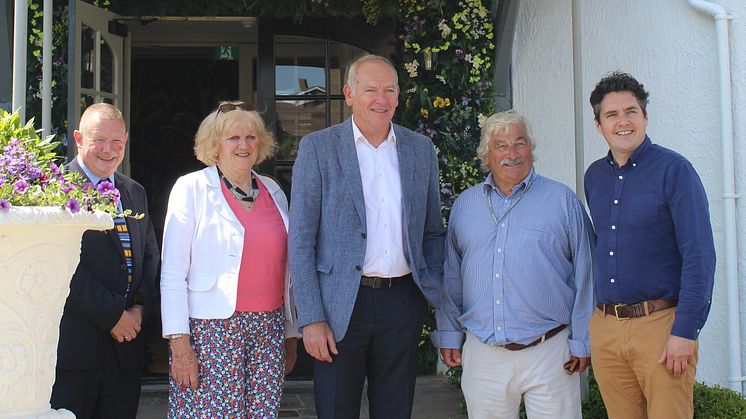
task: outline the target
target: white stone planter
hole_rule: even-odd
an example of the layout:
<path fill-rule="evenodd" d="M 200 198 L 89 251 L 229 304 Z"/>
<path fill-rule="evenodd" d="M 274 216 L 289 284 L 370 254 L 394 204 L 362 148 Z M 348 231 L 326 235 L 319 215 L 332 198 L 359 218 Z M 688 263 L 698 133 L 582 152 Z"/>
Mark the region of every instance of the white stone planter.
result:
<path fill-rule="evenodd" d="M 65 300 L 69 292 L 69 283 L 79 260 L 82 233 L 88 229 L 102 230 L 114 228 L 112 220 L 105 212 L 72 214 L 59 208 L 45 207 L 14 207 L 6 212 L 0 211 L 0 419 L 19 418 L 75 418 L 68 410 L 51 410 L 49 402 L 55 375 L 56 351 L 59 334 L 59 326 Z"/>

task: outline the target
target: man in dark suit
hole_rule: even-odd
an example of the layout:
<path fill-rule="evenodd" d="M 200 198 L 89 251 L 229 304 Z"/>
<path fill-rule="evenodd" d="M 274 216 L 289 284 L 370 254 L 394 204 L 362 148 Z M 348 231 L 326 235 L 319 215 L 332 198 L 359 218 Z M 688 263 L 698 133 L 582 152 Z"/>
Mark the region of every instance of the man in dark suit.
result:
<path fill-rule="evenodd" d="M 289 262 L 305 349 L 315 360 L 314 380 L 316 409 L 320 419 L 358 417 L 363 384 L 367 377 L 370 418 L 410 418 L 415 382 L 417 350 L 427 304 L 424 297 L 435 303 L 438 299 L 442 276 L 443 228 L 440 210 L 438 165 L 434 147 L 430 139 L 391 122 L 398 103 L 399 90 L 396 71 L 387 59 L 368 54 L 351 65 L 344 91 L 346 102 L 352 108 L 353 116 L 345 122 L 308 135 L 302 139 L 293 171 L 292 198 L 289 232 Z"/>
<path fill-rule="evenodd" d="M 115 229 L 104 231 L 88 231 L 83 235 L 80 260 L 72 279 L 60 326 L 56 378 L 51 398 L 51 406 L 56 409 L 64 408 L 73 412 L 77 418 L 135 418 L 139 400 L 141 371 L 144 365 L 144 342 L 140 333 L 142 324 L 152 306 L 159 254 L 153 228 L 147 212 L 146 194 L 142 186 L 128 177 L 115 172 L 123 159 L 128 135 L 121 112 L 111 104 L 99 103 L 87 108 L 74 135 L 79 155 L 67 166 L 67 170 L 81 174 L 96 186 L 110 181 L 120 194 L 120 209 L 131 209 L 133 214 L 144 214 L 143 219 L 115 218 Z"/>

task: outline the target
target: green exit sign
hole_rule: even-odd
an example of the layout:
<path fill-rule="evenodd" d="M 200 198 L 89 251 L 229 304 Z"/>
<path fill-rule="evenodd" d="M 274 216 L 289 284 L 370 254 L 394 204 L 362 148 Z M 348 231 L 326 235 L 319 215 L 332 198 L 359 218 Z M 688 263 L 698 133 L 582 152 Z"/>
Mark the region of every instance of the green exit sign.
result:
<path fill-rule="evenodd" d="M 219 60 L 238 60 L 238 46 L 219 46 L 215 48 L 215 58 Z"/>

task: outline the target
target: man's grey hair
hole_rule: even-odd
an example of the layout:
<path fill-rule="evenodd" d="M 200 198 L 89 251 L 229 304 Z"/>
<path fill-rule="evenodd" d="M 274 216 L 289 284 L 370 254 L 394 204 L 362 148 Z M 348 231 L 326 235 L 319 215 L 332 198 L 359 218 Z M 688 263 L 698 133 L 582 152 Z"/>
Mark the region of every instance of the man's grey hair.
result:
<path fill-rule="evenodd" d="M 398 75 L 396 69 L 389 59 L 378 55 L 368 54 L 355 60 L 350 66 L 348 71 L 346 84 L 353 90 L 355 89 L 356 79 L 359 66 L 364 63 L 370 61 L 378 61 L 383 63 L 389 66 L 392 70 L 395 76 L 395 82 L 398 87 Z"/>
<path fill-rule="evenodd" d="M 513 124 L 520 124 L 524 127 L 532 148 L 532 158 L 535 147 L 535 143 L 529 132 L 529 128 L 526 120 L 524 116 L 514 109 L 511 110 L 495 113 L 484 121 L 482 125 L 480 142 L 477 149 L 477 155 L 481 161 L 481 166 L 483 170 L 489 171 L 488 161 L 489 145 L 493 135 L 499 132 L 503 134 L 507 134 Z"/>

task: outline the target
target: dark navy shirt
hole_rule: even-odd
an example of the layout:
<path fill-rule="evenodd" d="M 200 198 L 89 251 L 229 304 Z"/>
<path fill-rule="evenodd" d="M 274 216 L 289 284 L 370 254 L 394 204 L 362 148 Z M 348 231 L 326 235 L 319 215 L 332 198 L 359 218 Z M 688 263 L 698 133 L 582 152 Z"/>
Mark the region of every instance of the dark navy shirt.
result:
<path fill-rule="evenodd" d="M 594 281 L 597 303 L 614 304 L 618 303 L 631 304 L 654 299 L 678 300 L 677 311 L 671 334 L 690 339 L 696 339 L 708 316 L 713 287 L 715 264 L 715 253 L 706 195 L 700 179 L 690 162 L 682 156 L 666 148 L 656 145 L 647 137 L 621 169 L 614 161 L 610 153 L 590 166 L 585 175 L 585 191 L 596 233 L 597 245 L 594 255 Z"/>

